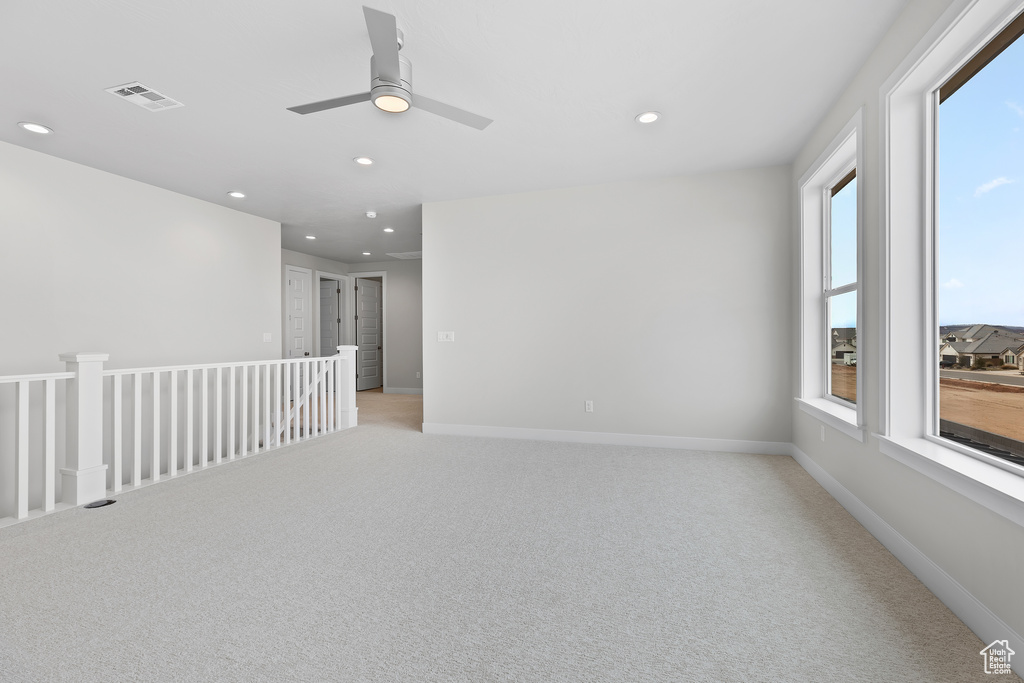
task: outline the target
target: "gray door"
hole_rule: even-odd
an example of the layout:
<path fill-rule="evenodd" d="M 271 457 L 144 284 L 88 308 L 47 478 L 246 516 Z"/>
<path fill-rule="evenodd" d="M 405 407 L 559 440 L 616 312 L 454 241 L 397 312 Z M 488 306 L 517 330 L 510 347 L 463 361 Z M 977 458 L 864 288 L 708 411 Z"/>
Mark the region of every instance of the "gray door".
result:
<path fill-rule="evenodd" d="M 356 323 L 358 351 L 357 370 L 357 391 L 381 387 L 383 383 L 382 372 L 383 363 L 382 340 L 382 312 L 381 283 L 365 279 L 356 279 Z"/>

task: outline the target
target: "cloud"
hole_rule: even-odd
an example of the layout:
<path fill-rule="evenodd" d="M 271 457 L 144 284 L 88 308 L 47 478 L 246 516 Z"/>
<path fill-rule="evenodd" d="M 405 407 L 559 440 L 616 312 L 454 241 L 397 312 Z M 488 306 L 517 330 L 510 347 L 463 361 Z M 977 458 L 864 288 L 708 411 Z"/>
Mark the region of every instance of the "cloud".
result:
<path fill-rule="evenodd" d="M 975 190 L 974 197 L 979 197 L 999 186 L 1012 183 L 1013 181 L 1004 177 L 1000 177 L 980 186 Z"/>
<path fill-rule="evenodd" d="M 961 288 L 965 285 L 956 278 L 952 278 L 947 282 L 942 284 L 942 287 L 946 289 L 956 289 Z"/>
<path fill-rule="evenodd" d="M 1020 116 L 1024 119 L 1024 108 L 1014 102 L 1007 101 L 1006 105 L 1014 111 Z"/>

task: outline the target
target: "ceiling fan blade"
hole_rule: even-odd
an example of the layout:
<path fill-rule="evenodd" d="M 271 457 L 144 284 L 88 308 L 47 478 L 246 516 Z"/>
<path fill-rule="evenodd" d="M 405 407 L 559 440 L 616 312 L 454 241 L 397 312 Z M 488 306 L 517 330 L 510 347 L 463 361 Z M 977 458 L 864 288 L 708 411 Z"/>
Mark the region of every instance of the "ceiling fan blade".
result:
<path fill-rule="evenodd" d="M 378 76 L 382 79 L 397 85 L 401 84 L 399 57 L 398 36 L 395 16 L 364 6 L 363 10 Z"/>
<path fill-rule="evenodd" d="M 320 111 L 344 106 L 370 100 L 370 92 L 363 93 L 326 100 L 288 108 L 287 109 L 296 113 L 304 115 Z"/>
<path fill-rule="evenodd" d="M 413 94 L 413 106 L 456 122 L 481 130 L 485 129 L 493 121 L 487 118 L 417 94 Z"/>

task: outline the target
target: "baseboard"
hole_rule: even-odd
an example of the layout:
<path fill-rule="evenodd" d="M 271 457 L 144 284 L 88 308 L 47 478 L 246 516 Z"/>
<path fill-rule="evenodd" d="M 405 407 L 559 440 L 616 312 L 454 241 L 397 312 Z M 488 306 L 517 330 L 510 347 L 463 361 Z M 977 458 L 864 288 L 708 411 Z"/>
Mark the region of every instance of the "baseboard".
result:
<path fill-rule="evenodd" d="M 880 542 L 905 566 L 969 628 L 987 645 L 996 640 L 1008 639 L 1014 645 L 1024 644 L 1024 639 L 958 582 L 905 538 L 870 508 L 795 445 L 791 445 L 791 454 L 798 463 L 870 533 Z M 1012 668 L 1019 676 L 1024 670 L 1024 660 L 1012 661 Z"/>
<path fill-rule="evenodd" d="M 399 394 L 422 395 L 424 390 L 421 388 L 407 388 L 385 387 L 382 393 L 389 394 Z"/>
<path fill-rule="evenodd" d="M 791 443 L 716 439 L 635 434 L 487 426 L 424 422 L 422 426 L 424 434 L 485 437 L 630 446 L 758 454 L 791 455 Z"/>

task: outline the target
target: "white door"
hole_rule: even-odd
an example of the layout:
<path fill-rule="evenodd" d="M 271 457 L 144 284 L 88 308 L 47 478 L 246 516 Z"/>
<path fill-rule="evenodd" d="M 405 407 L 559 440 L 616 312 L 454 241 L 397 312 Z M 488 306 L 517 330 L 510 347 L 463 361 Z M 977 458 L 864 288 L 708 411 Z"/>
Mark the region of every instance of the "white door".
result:
<path fill-rule="evenodd" d="M 339 304 L 341 291 L 340 283 L 334 280 L 326 280 L 320 279 L 320 341 L 319 352 L 321 356 L 332 356 L 338 353 L 337 348 L 339 344 L 341 317 Z"/>
<path fill-rule="evenodd" d="M 358 351 L 357 370 L 357 390 L 373 389 L 382 386 L 382 367 L 383 363 L 382 344 L 382 312 L 381 283 L 361 278 L 356 280 L 356 323 Z"/>
<path fill-rule="evenodd" d="M 310 355 L 312 350 L 311 300 L 311 289 L 312 275 L 310 270 L 287 266 L 285 275 L 286 279 L 286 309 L 287 313 L 285 337 L 287 358 L 298 358 Z"/>

